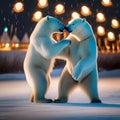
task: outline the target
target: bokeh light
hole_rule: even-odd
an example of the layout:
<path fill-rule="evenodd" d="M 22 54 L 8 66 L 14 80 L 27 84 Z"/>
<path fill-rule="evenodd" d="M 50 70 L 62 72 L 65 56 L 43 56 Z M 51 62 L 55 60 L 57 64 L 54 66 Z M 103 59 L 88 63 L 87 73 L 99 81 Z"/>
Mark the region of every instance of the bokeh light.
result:
<path fill-rule="evenodd" d="M 101 1 L 102 5 L 108 7 L 106 6 L 111 6 L 112 4 L 111 0 L 103 0 Z"/>
<path fill-rule="evenodd" d="M 118 48 L 120 53 L 120 36 L 119 31 L 120 25 L 119 8 L 120 4 L 118 1 L 112 0 L 101 0 L 95 1 L 97 0 L 89 1 L 83 1 L 75 0 L 77 1 L 69 0 L 65 0 L 61 1 L 57 0 L 54 1 L 50 0 L 41 0 L 31 1 L 21 0 L 9 1 L 9 3 L 5 2 L 3 0 L 1 6 L 1 13 L 0 11 L 1 20 L 0 39 L 0 47 L 4 48 L 6 43 L 9 43 L 10 47 L 7 48 L 17 48 L 22 49 L 22 48 L 24 44 L 20 42 L 18 48 L 16 44 L 16 47 L 14 42 L 14 47 L 12 47 L 13 42 L 12 44 L 13 35 L 16 34 L 16 35 L 19 39 L 17 40 L 21 41 L 25 32 L 26 33 L 28 34 L 28 39 L 34 28 L 37 22 L 45 16 L 48 15 L 55 17 L 59 19 L 65 24 L 72 22 L 74 19 L 78 18 L 85 17 L 86 19 L 90 24 L 96 36 L 97 43 L 97 45 L 99 41 L 99 46 L 103 46 L 106 47 L 111 46 L 109 41 L 113 41 L 110 43 L 114 43 Z M 61 36 L 57 35 L 57 39 L 59 40 L 65 36 L 66 36 L 65 31 Z M 102 47 L 99 47 L 100 52 L 102 49 L 106 50 L 106 49 Z M 113 34 L 109 33 L 108 35 L 109 30 L 113 32 Z M 2 46 L 3 42 L 4 43 L 4 47 Z M 28 45 L 29 43 L 30 42 L 25 43 Z M 24 23 L 23 21 L 24 18 Z"/>
<path fill-rule="evenodd" d="M 74 19 L 79 18 L 80 18 L 80 14 L 79 13 L 74 11 L 74 12 L 71 13 L 71 20 L 68 21 L 69 25 Z"/>
<path fill-rule="evenodd" d="M 42 17 L 42 12 L 40 11 L 36 11 L 33 15 L 32 19 L 34 22 L 38 22 Z"/>
<path fill-rule="evenodd" d="M 10 47 L 10 45 L 11 44 L 7 43 L 6 42 L 5 47 L 9 48 L 7 47 Z"/>
<path fill-rule="evenodd" d="M 71 17 L 73 19 L 80 18 L 80 14 L 77 12 L 72 12 Z"/>
<path fill-rule="evenodd" d="M 92 13 L 89 7 L 87 6 L 82 6 L 81 9 L 81 14 L 85 16 L 88 16 L 92 14 Z"/>
<path fill-rule="evenodd" d="M 19 46 L 18 42 L 17 44 L 16 42 L 15 47 L 18 48 Z"/>
<path fill-rule="evenodd" d="M 17 13 L 23 12 L 24 10 L 24 4 L 22 2 L 18 2 L 14 4 L 13 11 Z"/>
<path fill-rule="evenodd" d="M 8 27 L 5 27 L 4 30 L 4 32 L 8 32 Z"/>
<path fill-rule="evenodd" d="M 97 29 L 97 34 L 100 36 L 104 36 L 105 34 L 105 28 L 102 26 L 98 26 Z"/>
<path fill-rule="evenodd" d="M 111 23 L 111 27 L 116 29 L 119 28 L 120 24 L 118 20 L 116 19 L 112 19 Z"/>
<path fill-rule="evenodd" d="M 55 7 L 55 13 L 58 14 L 63 14 L 65 12 L 65 8 L 64 5 L 60 4 L 57 4 Z"/>
<path fill-rule="evenodd" d="M 38 7 L 41 8 L 46 8 L 48 5 L 48 0 L 38 0 Z"/>
<path fill-rule="evenodd" d="M 109 33 L 108 31 L 107 37 L 109 41 L 114 41 L 115 39 L 115 34 L 114 33 L 110 31 Z"/>
<path fill-rule="evenodd" d="M 96 17 L 96 21 L 99 22 L 104 22 L 106 20 L 105 16 L 102 12 L 98 12 L 100 13 L 97 13 Z"/>

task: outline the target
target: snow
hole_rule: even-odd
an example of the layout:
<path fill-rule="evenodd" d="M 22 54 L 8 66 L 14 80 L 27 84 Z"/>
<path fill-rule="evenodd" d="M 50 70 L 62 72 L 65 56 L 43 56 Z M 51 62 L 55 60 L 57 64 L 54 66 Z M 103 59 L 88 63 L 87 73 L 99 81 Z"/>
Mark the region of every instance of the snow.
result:
<path fill-rule="evenodd" d="M 87 97 L 80 88 L 76 88 L 70 95 L 68 103 L 30 103 L 29 99 L 31 91 L 31 90 L 26 81 L 25 78 L 24 74 L 6 74 L 0 75 L 0 120 L 120 120 L 120 78 L 119 76 L 120 70 L 114 70 L 116 71 L 111 71 L 107 72 L 107 71 L 102 72 L 99 74 L 100 78 L 98 84 L 99 94 L 101 99 L 103 103 L 101 104 L 90 104 L 88 99 Z M 61 69 L 57 69 L 51 74 L 52 76 L 51 84 L 46 95 L 47 98 L 49 98 L 53 99 L 57 98 L 58 92 L 59 74 L 60 76 Z M 113 77 L 110 77 L 112 73 Z M 117 75 L 117 77 L 114 76 Z"/>

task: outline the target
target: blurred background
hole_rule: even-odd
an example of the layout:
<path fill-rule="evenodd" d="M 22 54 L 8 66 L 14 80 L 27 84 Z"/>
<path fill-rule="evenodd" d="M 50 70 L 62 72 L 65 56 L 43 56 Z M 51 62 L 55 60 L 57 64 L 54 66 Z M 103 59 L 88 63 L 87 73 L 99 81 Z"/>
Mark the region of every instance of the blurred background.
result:
<path fill-rule="evenodd" d="M 86 19 L 91 25 L 96 38 L 98 49 L 98 64 L 99 72 L 105 70 L 107 70 L 120 69 L 120 10 L 119 5 L 120 7 L 120 1 L 118 0 L 0 0 L 0 73 L 23 73 L 23 63 L 26 52 L 29 45 L 30 40 L 29 39 L 31 33 L 39 20 L 47 15 L 50 15 L 59 19 L 65 24 L 67 25 L 70 21 L 76 18 L 86 18 Z M 59 40 L 67 37 L 67 33 L 61 34 L 63 35 L 55 34 L 53 37 L 57 40 Z M 65 61 L 60 60 L 56 60 L 55 67 L 62 67 L 65 65 Z"/>

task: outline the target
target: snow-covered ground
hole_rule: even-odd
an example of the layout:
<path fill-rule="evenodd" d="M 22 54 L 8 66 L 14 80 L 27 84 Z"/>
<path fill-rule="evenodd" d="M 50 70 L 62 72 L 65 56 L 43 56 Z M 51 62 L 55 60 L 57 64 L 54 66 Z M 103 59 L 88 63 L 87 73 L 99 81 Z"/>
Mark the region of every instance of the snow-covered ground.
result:
<path fill-rule="evenodd" d="M 99 87 L 99 94 L 101 99 L 103 103 L 101 104 L 90 104 L 88 99 L 87 97 L 80 88 L 76 88 L 70 95 L 68 103 L 36 103 L 30 103 L 29 99 L 31 91 L 25 79 L 25 78 L 24 74 L 6 74 L 0 75 L 0 120 L 120 120 L 120 70 L 114 70 L 116 71 L 102 72 L 99 75 L 100 77 L 98 85 Z M 47 99 L 48 98 L 54 99 L 57 98 L 58 93 L 58 89 L 59 77 L 60 70 L 55 70 L 52 74 L 52 78 L 51 85 L 46 95 Z"/>

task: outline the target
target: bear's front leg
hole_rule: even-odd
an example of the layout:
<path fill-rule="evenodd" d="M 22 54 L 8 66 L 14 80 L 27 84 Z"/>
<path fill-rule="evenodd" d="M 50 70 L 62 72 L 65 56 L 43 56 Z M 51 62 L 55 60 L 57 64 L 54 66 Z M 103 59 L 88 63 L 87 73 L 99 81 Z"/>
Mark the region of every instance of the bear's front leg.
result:
<path fill-rule="evenodd" d="M 75 66 L 74 67 L 71 75 L 74 80 L 78 82 L 80 82 L 80 78 L 82 74 L 84 68 L 82 67 L 84 66 L 79 66 L 79 61 L 78 64 Z"/>
<path fill-rule="evenodd" d="M 80 71 L 76 70 L 78 71 L 74 70 L 73 71 L 72 78 L 76 81 L 78 81 L 80 77 L 81 76 Z"/>

